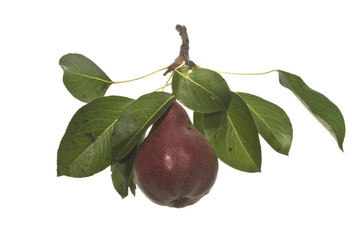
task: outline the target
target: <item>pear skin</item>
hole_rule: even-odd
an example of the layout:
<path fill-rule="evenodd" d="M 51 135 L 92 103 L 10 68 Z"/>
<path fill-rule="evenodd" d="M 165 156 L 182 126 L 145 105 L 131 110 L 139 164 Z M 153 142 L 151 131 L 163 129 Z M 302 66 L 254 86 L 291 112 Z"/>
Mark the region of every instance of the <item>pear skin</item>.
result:
<path fill-rule="evenodd" d="M 134 161 L 134 175 L 136 183 L 145 195 L 155 203 L 166 206 L 179 208 L 194 204 L 210 191 L 216 180 L 218 169 L 218 160 L 215 151 L 211 145 L 205 138 L 192 124 L 184 108 L 175 100 L 164 115 L 154 123 L 152 128 L 148 135 L 140 147 Z"/>

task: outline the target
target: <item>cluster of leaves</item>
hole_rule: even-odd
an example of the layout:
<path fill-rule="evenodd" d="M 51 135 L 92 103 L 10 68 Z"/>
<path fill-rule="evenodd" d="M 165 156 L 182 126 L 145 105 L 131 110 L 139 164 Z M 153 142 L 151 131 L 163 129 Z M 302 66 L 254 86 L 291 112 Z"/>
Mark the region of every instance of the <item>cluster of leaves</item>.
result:
<path fill-rule="evenodd" d="M 220 160 L 232 167 L 241 171 L 250 172 L 259 172 L 261 168 L 261 148 L 259 140 L 259 134 L 277 152 L 287 155 L 290 149 L 293 136 L 291 123 L 286 113 L 278 106 L 257 96 L 247 93 L 231 91 L 223 77 L 218 73 L 208 69 L 200 68 L 190 69 L 184 65 L 178 68 L 172 73 L 172 94 L 162 91 L 154 92 L 143 95 L 135 100 L 120 96 L 104 96 L 110 85 L 114 83 L 97 65 L 83 55 L 77 54 L 67 54 L 60 59 L 60 65 L 64 71 L 63 80 L 66 87 L 75 98 L 87 103 L 76 112 L 69 124 L 59 146 L 57 158 L 57 176 L 87 177 L 99 172 L 110 166 L 112 173 L 112 179 L 114 187 L 123 198 L 128 195 L 128 188 L 134 194 L 136 188 L 132 171 L 133 160 L 139 147 L 145 136 L 147 130 L 156 120 L 160 118 L 175 99 L 194 112 L 194 125 L 206 138 L 213 146 Z M 293 92 L 304 105 L 334 137 L 342 151 L 345 134 L 345 125 L 343 117 L 336 105 L 323 95 L 307 86 L 301 78 L 285 71 L 278 70 L 280 84 Z"/>

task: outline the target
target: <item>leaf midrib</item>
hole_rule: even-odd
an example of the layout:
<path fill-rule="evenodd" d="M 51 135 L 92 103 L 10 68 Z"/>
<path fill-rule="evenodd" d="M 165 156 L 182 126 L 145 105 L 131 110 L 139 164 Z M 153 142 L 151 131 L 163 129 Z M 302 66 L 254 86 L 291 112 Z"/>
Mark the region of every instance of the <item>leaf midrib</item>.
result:
<path fill-rule="evenodd" d="M 284 71 L 279 70 L 279 73 L 288 85 L 288 89 L 290 89 L 294 94 L 305 106 L 316 119 L 326 128 L 335 139 L 337 142 L 341 150 L 344 149 L 342 145 L 344 140 L 344 137 L 340 136 L 338 136 L 335 132 L 334 128 L 329 122 L 322 118 L 319 114 L 314 112 L 312 108 L 309 106 L 308 102 L 315 104 L 317 102 L 313 102 L 309 100 L 304 99 L 295 91 L 294 90 L 289 83 L 288 79 L 283 75 Z M 329 115 L 336 124 L 342 128 L 343 124 L 342 125 L 342 121 L 337 118 L 334 118 L 330 115 Z M 306 87 L 309 91 L 313 91 L 325 97 L 324 95 L 314 90 L 308 86 L 307 86 L 305 82 L 304 82 Z M 333 105 L 337 108 L 335 104 Z M 302 80 L 299 76 L 296 77 L 298 77 Z M 326 123 L 326 126 L 323 124 Z M 327 126 L 329 126 L 329 130 L 328 128 Z M 330 100 L 329 101 L 332 103 Z"/>
<path fill-rule="evenodd" d="M 246 154 L 249 158 L 250 160 L 251 158 L 251 162 L 255 167 L 255 168 L 259 170 L 258 166 L 256 164 L 251 156 L 243 144 L 238 133 L 235 128 L 235 126 L 234 126 L 230 116 L 228 113 L 226 113 L 229 121 L 231 125 L 231 126 L 233 129 L 237 138 L 240 143 Z"/>
<path fill-rule="evenodd" d="M 74 72 L 70 71 L 63 67 L 63 69 L 67 72 L 71 74 L 76 75 L 87 78 L 96 80 L 111 84 L 114 82 L 107 80 L 96 77 L 90 76 L 85 74 L 77 73 L 79 72 Z"/>
<path fill-rule="evenodd" d="M 184 75 L 184 74 L 180 72 L 176 69 L 175 71 L 185 78 L 187 79 L 194 84 L 207 92 L 216 98 L 217 101 L 221 103 L 224 109 L 226 108 L 224 104 L 216 95 L 216 94 L 213 93 L 209 90 L 201 85 L 197 83 L 193 80 L 187 75 Z"/>
<path fill-rule="evenodd" d="M 269 128 L 271 133 L 274 134 L 275 137 L 277 141 L 281 146 L 284 150 L 285 148 L 286 147 L 282 144 L 277 135 L 267 123 L 252 107 L 247 103 L 244 101 L 248 108 L 253 112 L 254 112 L 255 115 L 256 113 L 256 117 L 257 115 L 259 119 Z"/>
<path fill-rule="evenodd" d="M 89 149 L 89 148 L 93 146 L 95 142 L 103 136 L 117 121 L 117 119 L 108 127 L 97 137 L 96 137 L 95 141 L 94 141 L 83 151 L 74 159 L 67 165 L 66 166 L 60 173 L 64 171 L 65 173 L 66 171 L 66 169 L 79 160 L 79 158 L 85 154 Z"/>
<path fill-rule="evenodd" d="M 160 106 L 142 126 L 133 136 L 126 144 L 122 149 L 120 152 L 121 154 L 122 152 L 122 151 L 128 147 L 128 146 L 141 131 L 149 122 L 160 110 L 161 109 L 172 99 L 174 98 L 173 94 L 171 97 Z"/>

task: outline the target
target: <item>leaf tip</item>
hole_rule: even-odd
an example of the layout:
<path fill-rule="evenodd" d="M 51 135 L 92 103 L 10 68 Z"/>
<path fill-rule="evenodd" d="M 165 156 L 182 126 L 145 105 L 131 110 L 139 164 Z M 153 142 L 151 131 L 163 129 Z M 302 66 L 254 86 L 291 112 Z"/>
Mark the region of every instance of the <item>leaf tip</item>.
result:
<path fill-rule="evenodd" d="M 260 167 L 257 167 L 251 171 L 248 172 L 252 173 L 261 173 L 262 171 Z"/>
<path fill-rule="evenodd" d="M 289 156 L 289 149 L 284 149 L 281 153 L 286 156 Z"/>
<path fill-rule="evenodd" d="M 136 196 L 136 194 L 135 189 L 131 189 L 131 192 L 134 197 Z"/>
<path fill-rule="evenodd" d="M 123 201 L 127 196 L 127 193 L 126 195 L 120 195 Z"/>
<path fill-rule="evenodd" d="M 339 142 L 339 147 L 342 152 L 344 152 L 343 146 L 342 142 L 341 145 Z"/>
<path fill-rule="evenodd" d="M 240 171 L 244 171 L 250 173 L 260 173 L 262 172 L 261 168 L 261 164 L 260 166 L 256 165 L 255 165 L 250 169 L 242 170 Z"/>

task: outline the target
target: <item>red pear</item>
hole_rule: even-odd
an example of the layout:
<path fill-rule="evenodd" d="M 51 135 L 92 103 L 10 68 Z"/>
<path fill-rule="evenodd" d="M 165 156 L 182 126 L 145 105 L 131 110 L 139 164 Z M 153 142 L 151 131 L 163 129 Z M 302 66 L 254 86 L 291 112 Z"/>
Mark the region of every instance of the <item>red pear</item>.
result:
<path fill-rule="evenodd" d="M 134 161 L 134 173 L 136 184 L 149 199 L 158 204 L 178 208 L 194 204 L 210 191 L 216 179 L 218 170 L 218 160 L 215 151 L 211 145 L 205 138 L 192 124 L 185 110 L 176 100 L 169 108 L 162 117 L 155 122 L 147 137 L 141 145 Z"/>

